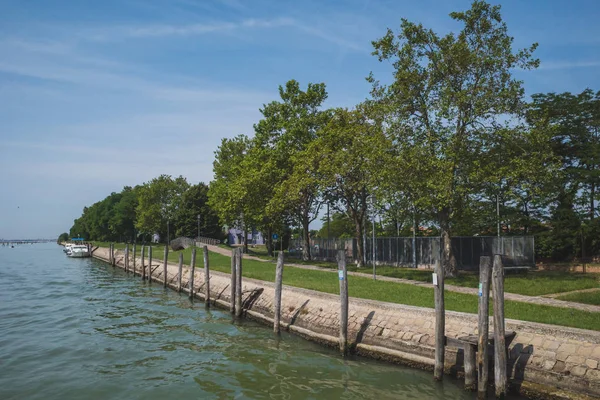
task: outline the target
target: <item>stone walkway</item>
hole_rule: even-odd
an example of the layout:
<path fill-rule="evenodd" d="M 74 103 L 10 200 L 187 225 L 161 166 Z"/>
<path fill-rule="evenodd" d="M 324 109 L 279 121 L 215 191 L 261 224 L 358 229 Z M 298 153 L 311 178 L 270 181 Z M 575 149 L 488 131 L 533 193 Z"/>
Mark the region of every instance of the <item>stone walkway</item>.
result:
<path fill-rule="evenodd" d="M 511 293 L 505 293 L 505 299 L 508 300 L 556 307 L 576 309 L 583 311 L 600 313 L 600 306 L 579 303 L 560 300 L 547 296 L 529 296 Z M 408 284 L 425 287 L 431 287 L 431 283 L 417 281 L 383 276 L 377 276 L 378 280 Z M 445 284 L 445 290 L 460 293 L 478 295 L 478 289 Z M 290 266 L 298 268 L 324 271 L 334 273 L 338 273 L 333 269 L 309 265 L 290 263 L 286 262 L 285 266 Z M 231 256 L 231 250 L 211 245 L 207 245 L 210 251 L 227 256 Z M 244 255 L 245 259 L 267 262 L 273 262 L 257 257 L 248 255 Z M 348 272 L 349 275 L 367 277 L 373 275 L 359 272 Z M 555 294 L 555 296 L 563 295 L 566 293 Z M 587 291 L 592 291 L 598 289 L 588 289 Z"/>

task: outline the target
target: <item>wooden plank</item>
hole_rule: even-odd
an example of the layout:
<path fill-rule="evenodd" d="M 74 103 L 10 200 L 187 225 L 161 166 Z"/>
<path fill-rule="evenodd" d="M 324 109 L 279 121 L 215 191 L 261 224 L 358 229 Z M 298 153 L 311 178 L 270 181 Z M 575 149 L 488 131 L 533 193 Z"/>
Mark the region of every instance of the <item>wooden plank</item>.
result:
<path fill-rule="evenodd" d="M 163 268 L 163 285 L 166 289 L 167 286 L 168 264 L 168 258 L 169 250 L 168 245 L 165 245 L 164 253 Z"/>
<path fill-rule="evenodd" d="M 505 398 L 507 389 L 507 351 L 505 341 L 505 326 L 504 303 L 504 270 L 502 260 L 500 255 L 495 255 L 493 260 L 492 277 L 494 325 L 494 372 L 495 392 L 496 398 Z"/>
<path fill-rule="evenodd" d="M 466 390 L 474 390 L 476 386 L 476 345 L 467 344 L 463 347 L 464 361 L 465 387 Z"/>
<path fill-rule="evenodd" d="M 478 345 L 477 360 L 478 382 L 478 398 L 482 399 L 486 398 L 488 381 L 489 359 L 488 348 L 489 326 L 489 293 L 491 269 L 491 258 L 488 256 L 482 256 L 480 259 L 480 272 L 479 295 L 478 320 Z"/>
<path fill-rule="evenodd" d="M 151 245 L 149 246 L 148 247 L 148 271 L 147 276 L 149 284 L 150 283 L 152 282 L 152 258 L 153 260 L 152 249 L 153 249 Z"/>
<path fill-rule="evenodd" d="M 236 263 L 237 253 L 236 249 L 232 249 L 231 260 L 231 267 L 230 298 L 230 312 L 235 315 L 236 283 L 237 285 L 236 272 Z"/>
<path fill-rule="evenodd" d="M 146 271 L 144 263 L 145 247 L 146 246 L 142 245 L 141 250 L 141 276 L 142 280 L 145 280 L 145 277 Z"/>
<path fill-rule="evenodd" d="M 435 264 L 434 294 L 435 312 L 435 352 L 434 375 L 434 379 L 439 381 L 443 379 L 445 356 L 445 312 L 444 289 L 444 269 L 442 263 L 438 260 Z"/>
<path fill-rule="evenodd" d="M 235 314 L 237 318 L 241 317 L 242 313 L 242 259 L 243 257 L 242 248 L 238 248 L 238 253 L 236 259 L 236 305 Z"/>
<path fill-rule="evenodd" d="M 275 287 L 274 310 L 274 333 L 279 335 L 280 331 L 281 302 L 282 288 L 282 279 L 284 263 L 284 253 L 279 251 L 278 258 L 276 269 Z"/>
<path fill-rule="evenodd" d="M 208 248 L 206 245 L 203 247 L 204 265 L 204 269 L 205 291 L 205 303 L 206 307 L 210 307 L 210 278 L 209 261 L 209 257 Z"/>
<path fill-rule="evenodd" d="M 178 287 L 177 291 L 180 292 L 181 292 L 182 288 L 182 283 L 183 263 L 183 252 L 180 251 L 179 254 L 178 274 Z"/>
<path fill-rule="evenodd" d="M 192 300 L 193 299 L 194 295 L 194 278 L 196 259 L 196 250 L 195 246 L 192 250 L 192 251 L 189 276 L 188 284 L 189 292 L 189 296 Z"/>
<path fill-rule="evenodd" d="M 339 339 L 340 351 L 344 356 L 348 350 L 347 340 L 348 326 L 348 292 L 347 271 L 345 254 L 345 250 L 338 250 L 338 276 L 340 291 L 340 303 L 341 307 L 340 314 L 340 334 Z"/>

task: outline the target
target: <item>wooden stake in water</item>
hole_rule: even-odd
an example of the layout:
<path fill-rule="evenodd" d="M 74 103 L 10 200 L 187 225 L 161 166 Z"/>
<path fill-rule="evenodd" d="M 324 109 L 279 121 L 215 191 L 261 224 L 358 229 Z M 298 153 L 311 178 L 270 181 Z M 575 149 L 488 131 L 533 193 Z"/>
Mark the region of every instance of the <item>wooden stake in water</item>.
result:
<path fill-rule="evenodd" d="M 165 245 L 164 253 L 163 270 L 163 285 L 166 289 L 167 285 L 168 271 L 168 265 L 167 267 L 169 248 L 168 250 L 168 245 Z"/>
<path fill-rule="evenodd" d="M 205 291 L 205 301 L 206 307 L 210 307 L 210 277 L 209 262 L 209 258 L 208 247 L 204 245 L 203 250 L 204 269 Z"/>
<path fill-rule="evenodd" d="M 146 246 L 142 245 L 141 250 L 141 274 L 142 280 L 145 280 L 145 275 L 146 271 L 144 263 L 145 247 Z"/>
<path fill-rule="evenodd" d="M 494 338 L 494 372 L 495 392 L 496 398 L 503 398 L 506 396 L 507 384 L 507 359 L 505 339 L 504 293 L 504 270 L 501 255 L 494 255 L 492 273 L 493 304 Z"/>
<path fill-rule="evenodd" d="M 183 252 L 180 251 L 179 256 L 178 275 L 178 292 L 181 292 L 182 287 L 182 283 L 183 263 Z"/>
<path fill-rule="evenodd" d="M 243 256 L 242 249 L 238 247 L 238 253 L 236 259 L 236 308 L 235 313 L 236 317 L 241 317 L 242 313 L 242 260 Z"/>
<path fill-rule="evenodd" d="M 188 283 L 189 291 L 189 297 L 193 299 L 194 295 L 194 275 L 195 271 L 196 255 L 196 250 L 195 246 L 192 250 L 189 279 Z"/>
<path fill-rule="evenodd" d="M 344 356 L 347 352 L 348 314 L 348 293 L 347 270 L 346 265 L 345 250 L 338 250 L 338 276 L 340 291 L 340 301 L 341 305 L 340 316 L 340 335 L 339 339 L 340 351 Z"/>
<path fill-rule="evenodd" d="M 133 269 L 133 274 L 135 277 L 136 271 L 136 258 L 137 254 L 136 250 L 136 243 L 134 243 L 133 246 L 133 261 L 132 265 Z"/>
<path fill-rule="evenodd" d="M 152 281 L 152 246 L 149 246 L 148 249 L 148 274 L 147 272 L 148 282 L 151 283 Z"/>
<path fill-rule="evenodd" d="M 433 273 L 434 296 L 436 321 L 435 322 L 435 354 L 434 379 L 439 381 L 443 379 L 445 356 L 445 314 L 444 291 L 444 269 L 439 259 L 435 264 L 434 275 Z"/>
<path fill-rule="evenodd" d="M 478 399 L 485 399 L 487 393 L 489 362 L 488 346 L 489 332 L 489 293 L 491 269 L 491 258 L 488 256 L 480 256 L 480 279 L 479 286 L 478 331 L 479 335 L 478 340 L 477 365 L 478 377 Z"/>
<path fill-rule="evenodd" d="M 126 244 L 125 251 L 124 267 L 126 272 L 129 272 L 129 244 Z"/>
<path fill-rule="evenodd" d="M 281 302 L 282 290 L 282 279 L 284 263 L 284 252 L 279 252 L 276 268 L 275 290 L 274 307 L 274 333 L 279 335 L 280 331 Z"/>
<path fill-rule="evenodd" d="M 237 254 L 237 250 L 232 248 L 231 263 L 231 268 L 230 299 L 230 312 L 235 315 L 236 299 L 236 292 L 237 280 L 236 276 Z"/>

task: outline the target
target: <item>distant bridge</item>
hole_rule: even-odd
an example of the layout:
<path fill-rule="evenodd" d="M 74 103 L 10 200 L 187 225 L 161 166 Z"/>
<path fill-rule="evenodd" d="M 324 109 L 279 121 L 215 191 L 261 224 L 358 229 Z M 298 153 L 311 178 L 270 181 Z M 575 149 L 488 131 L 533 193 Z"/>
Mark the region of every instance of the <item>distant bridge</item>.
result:
<path fill-rule="evenodd" d="M 17 245 L 24 244 L 43 243 L 56 242 L 56 239 L 0 239 L 0 246 L 4 246 Z"/>

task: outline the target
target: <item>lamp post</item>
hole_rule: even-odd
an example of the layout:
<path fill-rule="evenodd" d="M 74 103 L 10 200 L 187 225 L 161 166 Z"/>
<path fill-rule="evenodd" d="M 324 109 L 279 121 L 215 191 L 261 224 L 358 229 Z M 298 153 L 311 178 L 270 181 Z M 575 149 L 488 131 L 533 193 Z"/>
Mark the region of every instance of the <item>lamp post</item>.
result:
<path fill-rule="evenodd" d="M 171 221 L 167 220 L 167 245 L 169 245 L 170 239 L 170 222 Z"/>
<path fill-rule="evenodd" d="M 199 213 L 197 216 L 197 237 L 200 238 L 200 219 L 201 217 Z"/>

